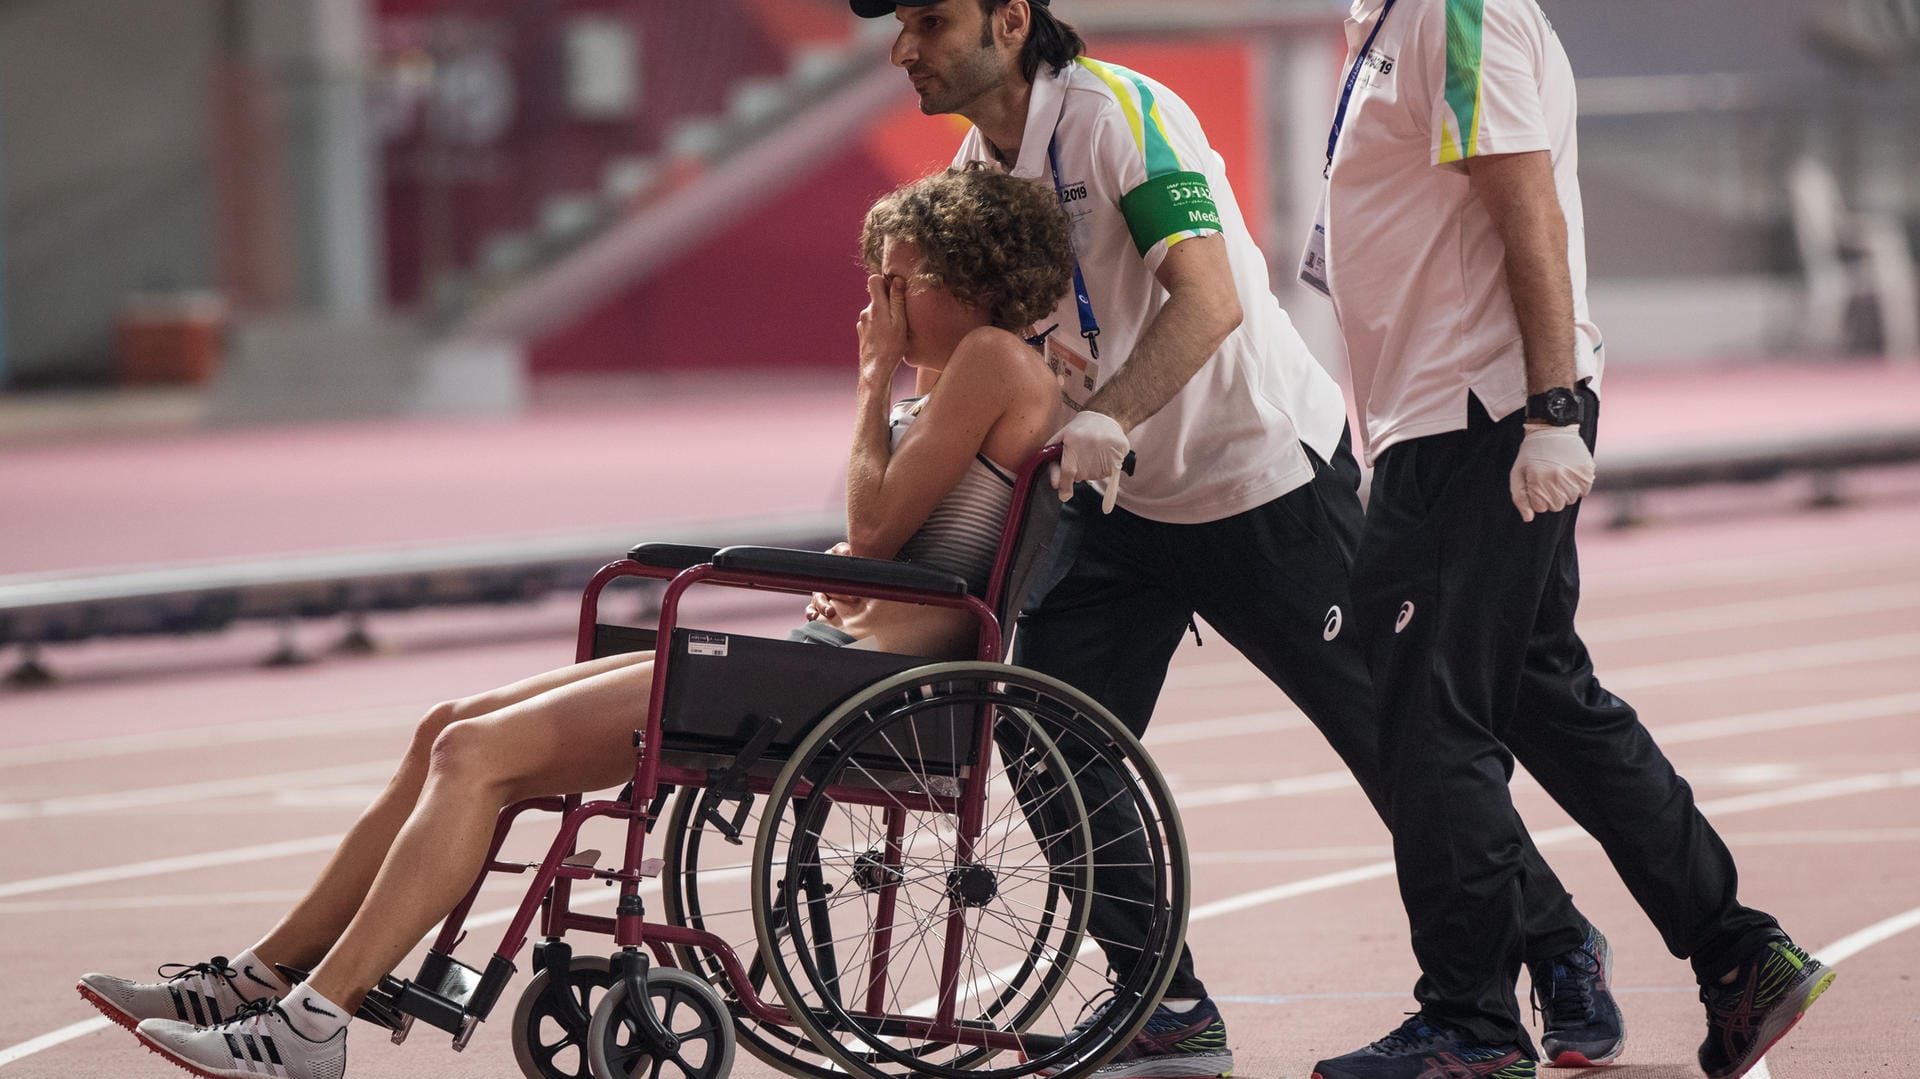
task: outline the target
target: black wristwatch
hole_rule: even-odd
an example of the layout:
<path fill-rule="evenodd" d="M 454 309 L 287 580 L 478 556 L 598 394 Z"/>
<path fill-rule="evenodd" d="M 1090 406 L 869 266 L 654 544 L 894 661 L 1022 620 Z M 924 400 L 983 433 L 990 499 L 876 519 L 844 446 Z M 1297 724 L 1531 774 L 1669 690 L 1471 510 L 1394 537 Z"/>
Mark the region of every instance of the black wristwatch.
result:
<path fill-rule="evenodd" d="M 1554 387 L 1540 393 L 1531 395 L 1526 399 L 1525 420 L 1531 423 L 1542 423 L 1553 426 L 1569 426 L 1579 424 L 1583 418 L 1584 409 L 1582 399 L 1572 390 L 1565 387 Z"/>

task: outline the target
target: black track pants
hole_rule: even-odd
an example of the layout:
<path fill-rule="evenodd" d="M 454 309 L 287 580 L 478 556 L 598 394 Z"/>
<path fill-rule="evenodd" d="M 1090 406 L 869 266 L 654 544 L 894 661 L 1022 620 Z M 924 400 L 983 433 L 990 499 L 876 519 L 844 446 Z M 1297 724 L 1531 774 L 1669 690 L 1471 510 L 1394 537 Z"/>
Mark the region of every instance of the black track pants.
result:
<path fill-rule="evenodd" d="M 1382 776 L 1379 730 L 1361 634 L 1355 627 L 1348 578 L 1363 519 L 1357 495 L 1359 469 L 1344 436 L 1330 463 L 1315 459 L 1316 480 L 1253 510 L 1217 521 L 1188 525 L 1159 523 L 1119 510 L 1102 516 L 1097 498 L 1084 488 L 1067 509 L 1060 542 L 1062 578 L 1020 618 L 1014 654 L 1017 663 L 1060 678 L 1096 698 L 1138 735 L 1145 731 L 1182 634 L 1196 612 L 1273 681 L 1327 738 L 1384 819 L 1388 802 Z M 1522 848 L 1528 869 L 1528 958 L 1546 959 L 1579 945 L 1587 926 L 1558 880 L 1528 841 Z M 1127 903 L 1094 901 L 1089 925 L 1115 968 L 1125 970 L 1137 955 L 1122 942 L 1140 940 L 1146 912 Z M 1183 954 L 1167 995 L 1181 999 L 1205 995 L 1189 952 Z M 1147 886 L 1130 883 L 1116 872 L 1094 882 L 1102 895 L 1140 894 Z M 1095 819 L 1102 836 L 1125 826 Z M 1139 862 L 1119 852 L 1111 861 Z"/>
<path fill-rule="evenodd" d="M 1472 400 L 1469 429 L 1393 444 L 1378 460 L 1352 584 L 1381 705 L 1384 763 L 1399 882 L 1423 976 L 1415 990 L 1424 1010 L 1492 1042 L 1529 1045 L 1512 992 L 1521 962 L 1537 958 L 1523 940 L 1531 925 L 1531 886 L 1524 883 L 1528 839 L 1513 810 L 1507 785 L 1516 757 L 1579 824 L 1596 838 L 1675 956 L 1691 958 L 1702 979 L 1724 973 L 1761 940 L 1780 935 L 1773 918 L 1738 904 L 1733 859 L 1631 707 L 1601 687 L 1573 624 L 1579 594 L 1574 507 L 1523 523 L 1509 495 L 1509 475 L 1524 429 L 1520 412 L 1496 423 Z M 1588 418 L 1582 434 L 1593 446 L 1598 400 L 1583 389 Z"/>

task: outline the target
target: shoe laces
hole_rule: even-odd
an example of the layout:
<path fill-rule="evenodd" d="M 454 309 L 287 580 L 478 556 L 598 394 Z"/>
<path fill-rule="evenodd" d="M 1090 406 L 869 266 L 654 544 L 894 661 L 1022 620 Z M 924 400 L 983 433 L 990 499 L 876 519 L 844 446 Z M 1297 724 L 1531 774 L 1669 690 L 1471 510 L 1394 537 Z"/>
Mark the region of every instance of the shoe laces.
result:
<path fill-rule="evenodd" d="M 1089 998 L 1082 1007 L 1080 1017 L 1070 1031 L 1069 1036 L 1080 1033 L 1100 1021 L 1109 1009 L 1118 999 L 1115 987 L 1109 984 Z"/>
<path fill-rule="evenodd" d="M 1599 958 L 1583 946 L 1553 959 L 1549 962 L 1545 990 L 1537 979 L 1532 992 L 1533 1015 L 1538 1019 L 1545 1013 L 1547 1026 L 1554 1027 L 1584 1023 L 1591 1017 L 1593 1006 L 1592 981 L 1601 974 Z"/>
<path fill-rule="evenodd" d="M 269 1014 L 278 1014 L 283 1021 L 290 1022 L 286 1014 L 275 999 L 265 997 L 245 1002 L 239 1010 L 226 1019 L 207 1028 L 213 1030 L 229 1030 L 239 1033 L 243 1024 L 249 1025 L 249 1032 L 257 1032 L 257 1027 L 264 1023 Z"/>
<path fill-rule="evenodd" d="M 1422 1013 L 1405 1013 L 1409 1016 L 1398 1028 L 1370 1045 L 1369 1049 L 1384 1055 L 1397 1055 L 1420 1046 L 1432 1040 L 1438 1032 Z"/>
<path fill-rule="evenodd" d="M 168 981 L 179 981 L 195 977 L 224 980 L 230 983 L 238 976 L 238 972 L 229 966 L 229 960 L 223 956 L 215 956 L 209 961 L 192 964 L 164 964 L 157 969 L 157 975 Z"/>

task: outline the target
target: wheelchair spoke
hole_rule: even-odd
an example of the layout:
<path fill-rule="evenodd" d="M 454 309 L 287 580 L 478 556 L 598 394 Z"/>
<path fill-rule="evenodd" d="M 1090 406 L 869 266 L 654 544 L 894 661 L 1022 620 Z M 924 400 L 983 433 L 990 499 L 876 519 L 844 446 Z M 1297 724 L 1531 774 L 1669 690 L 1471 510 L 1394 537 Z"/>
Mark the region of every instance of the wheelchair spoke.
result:
<path fill-rule="evenodd" d="M 949 1079 L 1020 1079 L 1094 1060 L 1136 1029 L 1171 971 L 1185 923 L 1185 857 L 1170 794 L 1134 739 L 1096 705 L 1059 684 L 1011 667 L 953 664 L 902 673 L 826 718 L 804 739 L 772 787 L 756 844 L 753 899 L 757 938 L 770 956 L 769 979 L 814 1044 L 848 1071 L 881 1079 L 928 1075 Z M 941 1039 L 903 1034 L 908 1016 L 925 1025 L 943 1013 L 959 1024 Z M 1095 900 L 1125 919 L 1111 926 L 1088 922 Z M 1075 1029 L 1094 1007 L 1115 1008 L 1109 1021 Z M 810 873 L 829 890 L 810 898 L 800 883 Z M 981 1043 L 985 1031 L 997 1032 L 1014 1054 Z"/>

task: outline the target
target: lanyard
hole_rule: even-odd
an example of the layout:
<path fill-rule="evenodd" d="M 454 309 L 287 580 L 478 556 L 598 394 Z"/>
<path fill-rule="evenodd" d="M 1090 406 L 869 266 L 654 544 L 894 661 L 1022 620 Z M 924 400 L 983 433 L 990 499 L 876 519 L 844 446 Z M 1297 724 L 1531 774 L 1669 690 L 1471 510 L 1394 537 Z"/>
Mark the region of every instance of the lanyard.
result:
<path fill-rule="evenodd" d="M 1097 360 L 1099 356 L 1097 338 L 1100 332 L 1077 254 L 1075 250 L 1072 280 L 1082 337 L 1088 342 L 1091 359 Z M 1050 138 L 1048 151 L 1050 167 L 1056 192 L 1064 211 L 1066 199 L 1058 163 L 1057 133 Z"/>
<path fill-rule="evenodd" d="M 1372 48 L 1374 42 L 1396 0 L 1385 0 L 1378 19 L 1362 46 L 1346 79 L 1329 134 L 1326 155 L 1326 165 L 1322 176 L 1329 175 L 1338 141 L 1342 132 L 1351 97 L 1356 86 L 1358 74 Z"/>

